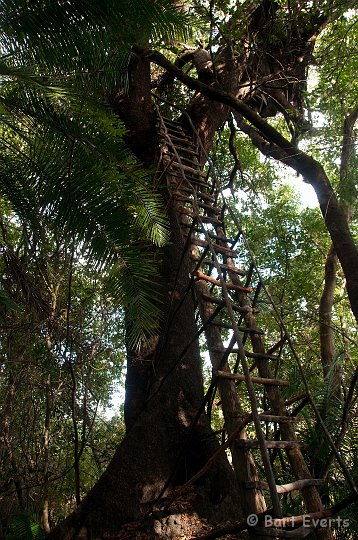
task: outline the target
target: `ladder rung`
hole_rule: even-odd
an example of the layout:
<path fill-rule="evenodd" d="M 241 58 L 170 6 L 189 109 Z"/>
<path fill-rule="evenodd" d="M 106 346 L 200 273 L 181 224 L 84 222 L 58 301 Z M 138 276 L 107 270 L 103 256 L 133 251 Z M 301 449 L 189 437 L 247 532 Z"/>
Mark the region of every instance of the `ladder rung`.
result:
<path fill-rule="evenodd" d="M 221 213 L 221 209 L 217 207 L 215 207 L 200 201 L 197 201 L 198 206 L 206 210 L 209 210 L 216 213 L 216 214 L 220 214 Z M 195 202 L 194 199 L 180 195 L 178 196 L 180 197 L 176 196 L 176 200 L 182 202 L 188 203 L 192 205 L 193 206 Z M 232 242 L 232 240 L 231 239 L 227 239 L 227 240 Z M 176 193 L 172 194 L 175 195 L 175 194 Z"/>
<path fill-rule="evenodd" d="M 225 242 L 229 242 L 233 243 L 234 241 L 233 239 L 226 237 L 219 236 L 212 233 L 210 231 L 206 231 L 210 238 L 213 239 L 219 240 Z M 194 229 L 199 233 L 204 234 L 204 230 L 203 230 L 199 228 Z M 222 266 L 225 266 L 227 270 L 229 269 L 233 271 L 235 270 L 228 265 L 223 264 Z M 182 195 L 178 192 L 174 192 L 173 194 L 174 196 L 178 195 L 180 196 Z M 208 260 L 206 264 L 214 264 L 213 261 Z M 245 272 L 240 270 L 240 274 L 242 272 L 245 276 Z M 188 202 L 192 202 L 192 199 L 188 199 Z M 199 204 L 200 207 L 203 204 Z M 210 206 L 210 209 L 214 208 Z M 231 249 L 233 248 L 229 248 L 227 249 Z M 188 226 L 187 223 L 186 226 Z M 185 199 L 180 199 L 183 200 Z"/>
<path fill-rule="evenodd" d="M 218 305 L 222 304 L 224 308 L 226 305 L 224 300 L 206 294 L 202 294 L 203 299 L 207 301 Z M 231 306 L 234 311 L 241 313 L 246 314 L 252 311 L 252 308 L 248 306 L 244 307 L 239 306 L 231 302 Z M 225 349 L 223 349 L 224 353 Z"/>
<path fill-rule="evenodd" d="M 220 215 L 222 210 L 220 207 L 213 206 L 209 204 L 203 203 L 205 202 L 198 201 L 198 205 L 204 209 L 208 211 L 211 211 L 216 213 Z"/>
<path fill-rule="evenodd" d="M 254 334 L 264 335 L 264 331 L 263 331 L 259 329 L 253 329 L 248 327 L 244 327 L 238 326 L 238 330 L 245 333 Z M 210 324 L 214 326 L 233 330 L 233 325 L 230 323 L 228 323 L 212 321 Z"/>
<path fill-rule="evenodd" d="M 181 123 L 176 122 L 172 121 L 164 121 L 165 126 L 169 131 L 169 129 L 179 131 L 185 133 L 185 131 Z"/>
<path fill-rule="evenodd" d="M 198 191 L 196 193 L 198 197 L 204 198 L 206 199 L 214 202 L 215 201 L 215 197 L 209 194 Z"/>
<path fill-rule="evenodd" d="M 175 133 L 175 134 L 177 133 L 181 135 L 182 136 L 187 136 L 185 132 L 182 127 L 183 126 L 178 125 L 170 124 L 172 125 L 167 125 L 165 126 L 168 132 Z"/>
<path fill-rule="evenodd" d="M 205 223 L 208 223 L 222 225 L 222 221 L 216 218 L 211 217 L 207 216 L 201 216 L 184 208 L 180 209 L 180 213 L 189 217 L 196 218 L 201 221 Z M 197 259 L 193 258 L 195 259 L 193 260 L 199 260 Z"/>
<path fill-rule="evenodd" d="M 296 417 L 286 416 L 282 416 L 266 414 L 259 414 L 260 420 L 261 420 L 269 422 L 282 423 L 295 423 L 300 422 L 303 420 L 301 419 Z"/>
<path fill-rule="evenodd" d="M 280 485 L 276 486 L 277 493 L 281 494 L 284 493 L 301 490 L 306 487 L 321 486 L 325 483 L 323 479 L 301 479 L 288 484 Z M 261 481 L 246 481 L 245 485 L 247 489 L 269 490 L 269 486 L 267 482 Z"/>
<path fill-rule="evenodd" d="M 273 355 L 267 355 L 256 353 L 252 353 L 248 351 L 245 350 L 245 356 L 249 358 L 262 359 L 262 358 L 276 360 L 278 359 L 278 357 Z M 225 353 L 227 349 L 225 348 L 215 348 L 211 349 L 215 352 L 218 352 Z M 238 348 L 232 348 L 229 353 L 236 354 L 240 352 Z"/>
<path fill-rule="evenodd" d="M 171 142 L 171 140 L 174 140 L 183 142 L 185 143 L 186 141 L 191 148 L 192 145 L 192 139 L 185 135 L 181 136 L 183 137 L 179 137 L 172 135 L 169 136 L 169 141 L 166 142 Z M 165 137 L 167 139 L 166 134 L 162 132 L 162 133 Z M 173 146 L 174 148 L 174 145 Z M 175 147 L 176 149 L 176 146 Z"/>
<path fill-rule="evenodd" d="M 198 178 L 189 177 L 187 176 L 188 181 L 192 184 L 195 185 L 197 185 L 201 187 L 206 188 L 208 187 L 207 183 L 204 182 L 197 179 Z"/>
<path fill-rule="evenodd" d="M 222 354 L 226 353 L 228 349 L 226 348 L 214 348 L 216 347 L 209 349 L 212 350 L 214 352 L 222 353 Z M 230 354 L 235 354 L 240 353 L 240 350 L 237 348 L 233 348 L 231 349 L 230 350 Z"/>
<path fill-rule="evenodd" d="M 262 384 L 273 386 L 289 386 L 289 382 L 277 379 L 273 379 L 251 376 L 250 378 L 253 383 L 257 383 Z M 220 371 L 216 371 L 216 375 L 222 378 L 228 379 L 232 380 L 245 381 L 245 377 L 243 374 L 231 373 Z"/>
<path fill-rule="evenodd" d="M 309 393 L 305 392 L 303 392 L 299 394 L 290 398 L 289 398 L 284 402 L 285 406 L 291 405 L 296 402 L 302 400 L 302 401 L 309 400 Z"/>
<path fill-rule="evenodd" d="M 286 449 L 303 448 L 307 446 L 307 444 L 296 441 L 288 441 L 281 440 L 277 441 L 265 441 L 266 448 L 271 449 Z M 256 449 L 260 448 L 259 442 L 257 440 L 245 439 L 238 439 L 236 442 L 238 446 L 244 447 L 245 448 Z"/>
<path fill-rule="evenodd" d="M 229 243 L 234 243 L 234 240 L 231 238 L 221 236 L 213 234 L 213 233 L 208 232 L 208 234 L 210 237 L 211 238 L 222 241 L 223 242 L 227 242 L 225 243 L 231 242 Z"/>
<path fill-rule="evenodd" d="M 166 124 L 168 123 L 173 125 L 177 125 L 181 126 L 182 125 L 179 121 L 175 120 L 173 120 L 170 118 L 163 116 L 161 116 L 162 119 L 165 125 Z"/>
<path fill-rule="evenodd" d="M 182 202 L 189 203 L 192 205 L 194 201 L 193 199 L 182 195 L 174 192 L 173 195 L 175 197 L 176 201 L 178 201 Z"/>
<path fill-rule="evenodd" d="M 262 359 L 273 360 L 277 360 L 280 358 L 276 355 L 275 355 L 264 353 L 258 353 L 247 351 L 245 351 L 245 353 L 246 357 L 254 359 Z"/>
<path fill-rule="evenodd" d="M 228 256 L 232 257 L 236 255 L 237 255 L 238 252 L 234 250 L 228 248 L 212 242 L 212 246 L 216 252 L 220 252 L 224 253 Z M 206 247 L 210 244 L 205 240 L 201 240 L 196 238 L 197 237 L 192 236 L 191 241 L 192 243 L 201 247 Z"/>
<path fill-rule="evenodd" d="M 224 270 L 228 270 L 235 274 L 242 276 L 245 276 L 246 274 L 247 273 L 243 270 L 235 267 L 234 268 L 226 264 L 222 263 L 220 263 L 220 268 Z M 211 266 L 215 266 L 215 262 L 209 259 L 204 259 L 203 262 L 203 264 L 207 264 Z"/>
<path fill-rule="evenodd" d="M 169 126 L 175 128 L 182 130 L 185 132 L 186 130 L 186 126 L 185 128 L 180 120 L 174 120 L 164 117 L 162 117 L 163 122 L 167 128 L 169 124 Z"/>
<path fill-rule="evenodd" d="M 174 192 L 173 195 L 182 195 L 184 194 L 180 192 L 183 192 L 188 193 L 192 195 L 192 194 L 196 193 L 196 195 L 200 198 L 206 199 L 209 201 L 215 201 L 215 197 L 214 197 L 210 195 L 184 186 L 180 186 L 178 189 L 178 192 Z"/>
<path fill-rule="evenodd" d="M 186 171 L 194 175 L 195 176 L 196 175 L 205 178 L 207 178 L 207 173 L 199 169 L 195 169 L 193 168 L 177 162 L 175 161 L 173 161 L 170 166 L 171 167 L 179 168 L 180 169 L 184 171 Z"/>
<path fill-rule="evenodd" d="M 194 150 L 190 147 L 184 147 L 177 145 L 174 147 L 180 156 L 182 151 L 183 152 L 193 155 L 197 156 L 199 159 L 199 152 Z"/>
<path fill-rule="evenodd" d="M 192 184 L 197 185 L 203 188 L 208 188 L 208 184 L 204 182 L 200 181 L 196 178 L 190 177 L 192 176 L 185 175 L 185 179 L 188 183 Z M 182 182 L 184 180 L 182 175 L 178 174 L 174 171 L 170 171 L 170 176 L 175 178 L 179 178 Z"/>
<path fill-rule="evenodd" d="M 198 160 L 194 161 L 189 157 L 188 157 L 181 155 L 178 153 L 180 160 L 183 161 L 188 162 L 188 163 L 198 167 L 200 167 Z M 169 151 L 168 154 L 169 156 L 170 154 L 171 158 L 174 156 L 176 157 L 176 153 L 175 155 L 172 151 Z"/>

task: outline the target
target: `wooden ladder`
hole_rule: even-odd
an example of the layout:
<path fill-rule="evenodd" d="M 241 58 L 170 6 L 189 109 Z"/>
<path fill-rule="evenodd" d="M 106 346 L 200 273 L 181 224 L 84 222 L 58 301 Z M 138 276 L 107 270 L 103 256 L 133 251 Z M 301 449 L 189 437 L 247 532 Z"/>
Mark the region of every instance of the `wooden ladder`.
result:
<path fill-rule="evenodd" d="M 185 245 L 191 259 L 191 277 L 201 319 L 201 330 L 205 334 L 215 381 L 219 390 L 226 430 L 229 436 L 235 434 L 235 441 L 231 446 L 233 465 L 241 492 L 246 516 L 263 514 L 258 524 L 253 517 L 249 529 L 250 536 L 258 539 L 262 537 L 304 538 L 314 530 L 319 519 L 328 516 L 322 504 L 318 488 L 325 484 L 322 479 L 312 477 L 301 450 L 304 445 L 297 438 L 295 428 L 299 420 L 289 408 L 291 404 L 308 402 L 307 394 L 302 394 L 285 401 L 280 390 L 289 384 L 273 375 L 279 358 L 276 350 L 281 350 L 286 338 L 285 331 L 280 342 L 269 350 L 265 349 L 264 332 L 257 326 L 255 315 L 260 285 L 254 291 L 250 284 L 253 272 L 253 266 L 246 272 L 234 264 L 239 252 L 234 248 L 241 235 L 239 226 L 236 236 L 230 239 L 226 234 L 228 213 L 220 202 L 220 192 L 210 180 L 208 173 L 202 170 L 203 157 L 199 138 L 178 122 L 163 118 L 158 113 L 162 169 L 166 173 L 170 195 L 176 209 Z M 307 514 L 282 517 L 280 495 L 297 490 L 301 494 Z M 293 480 L 283 485 L 278 485 L 275 480 L 274 461 L 276 456 L 288 462 Z M 249 412 L 245 410 L 238 396 L 237 386 L 244 384 L 246 391 L 241 393 L 249 404 Z M 332 539 L 330 528 L 317 531 L 318 538 Z M 263 392 L 269 403 L 269 409 L 261 410 L 259 403 Z M 230 370 L 229 359 L 236 355 L 235 367 Z M 257 469 L 264 469 L 264 481 L 258 478 Z M 264 518 L 265 511 L 276 520 Z M 249 438 L 246 432 L 255 433 L 254 438 Z M 285 450 L 286 458 L 280 454 Z M 267 432 L 274 436 L 269 439 Z"/>

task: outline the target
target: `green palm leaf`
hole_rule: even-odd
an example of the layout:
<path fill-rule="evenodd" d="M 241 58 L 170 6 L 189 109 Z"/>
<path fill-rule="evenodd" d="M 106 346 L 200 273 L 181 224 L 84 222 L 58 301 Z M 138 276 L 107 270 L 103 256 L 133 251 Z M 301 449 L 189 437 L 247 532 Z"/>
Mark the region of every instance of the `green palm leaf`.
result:
<path fill-rule="evenodd" d="M 178 38 L 187 38 L 188 15 L 172 6 L 172 1 L 126 0 L 72 0 L 56 2 L 45 0 L 30 2 L 23 0 L 0 0 L 0 45 L 2 56 L 0 60 L 0 192 L 10 203 L 17 216 L 41 237 L 41 216 L 45 216 L 63 235 L 67 241 L 77 240 L 77 247 L 98 266 L 109 271 L 108 285 L 112 290 L 114 300 L 127 308 L 137 341 L 152 333 L 158 319 L 158 309 L 153 300 L 153 284 L 156 273 L 153 263 L 153 244 L 160 246 L 167 241 L 167 227 L 161 200 L 153 186 L 151 173 L 138 164 L 123 143 L 124 127 L 103 104 L 103 95 L 125 87 L 131 46 L 135 43 L 159 42 L 162 47 Z"/>
<path fill-rule="evenodd" d="M 6 536 L 6 540 L 43 540 L 45 537 L 40 525 L 37 515 L 25 513 L 21 513 L 14 517 L 10 525 L 8 533 Z"/>

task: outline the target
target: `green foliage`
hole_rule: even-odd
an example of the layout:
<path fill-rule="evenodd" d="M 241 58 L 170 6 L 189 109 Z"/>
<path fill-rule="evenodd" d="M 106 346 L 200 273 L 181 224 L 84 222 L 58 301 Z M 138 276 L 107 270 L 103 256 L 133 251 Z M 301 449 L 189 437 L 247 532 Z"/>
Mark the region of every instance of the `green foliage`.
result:
<path fill-rule="evenodd" d="M 152 254 L 149 249 L 150 244 L 163 245 L 167 238 L 166 225 L 159 196 L 155 194 L 150 173 L 139 166 L 123 144 L 123 126 L 105 109 L 94 111 L 83 108 L 81 115 L 71 119 L 71 109 L 63 103 L 48 103 L 37 95 L 32 111 L 19 94 L 16 103 L 12 99 L 13 112 L 16 104 L 16 117 L 12 115 L 0 144 L 2 153 L 0 189 L 10 202 L 20 218 L 31 225 L 40 235 L 39 224 L 41 214 L 48 216 L 56 227 L 68 237 L 82 243 L 86 256 L 96 260 L 99 267 L 124 266 L 131 269 L 131 277 L 136 283 L 136 290 L 130 292 L 141 312 L 146 310 L 151 303 L 151 290 L 150 281 L 154 274 Z M 138 246 L 137 239 L 142 238 L 142 245 Z M 150 327 L 145 327 L 142 332 L 151 331 Z M 121 281 L 120 286 L 125 287 L 127 282 Z M 152 315 L 153 320 L 157 312 L 153 310 Z M 129 296 L 122 294 L 121 300 Z"/>
<path fill-rule="evenodd" d="M 153 182 L 154 171 L 145 170 L 126 149 L 124 125 L 109 111 L 106 96 L 126 89 L 128 64 L 133 43 L 179 53 L 183 43 L 207 45 L 213 50 L 232 38 L 233 61 L 242 62 L 243 52 L 257 55 L 258 63 L 264 48 L 258 35 L 247 36 L 246 2 L 191 2 L 188 10 L 200 16 L 196 30 L 190 30 L 192 19 L 186 11 L 176 9 L 169 0 L 154 1 L 72 0 L 64 2 L 0 0 L 0 115 L 1 260 L 0 265 L 0 398 L 9 421 L 4 436 L 11 446 L 19 477 L 24 480 L 23 498 L 50 502 L 52 524 L 73 508 L 76 458 L 80 465 L 79 490 L 83 496 L 103 472 L 124 432 L 120 414 L 108 419 L 103 411 L 108 408 L 111 395 L 122 375 L 125 332 L 129 345 L 136 347 L 157 331 L 161 308 L 160 298 L 156 298 L 158 248 L 169 240 L 162 201 Z M 319 355 L 318 302 L 323 286 L 323 265 L 330 242 L 318 211 L 300 208 L 295 192 L 281 181 L 282 171 L 262 158 L 246 136 L 237 136 L 235 149 L 241 162 L 232 186 L 238 215 L 266 283 L 295 342 L 313 394 L 322 409 L 328 404 L 330 377 L 323 381 Z M 301 143 L 312 146 L 312 154 L 322 161 L 332 180 L 338 185 L 342 124 L 358 93 L 352 72 L 357 66 L 355 13 L 340 17 L 344 4 L 334 6 L 336 18 L 327 28 L 316 49 L 317 83 L 306 99 L 312 110 L 325 115 L 321 132 Z M 343 277 L 339 274 L 332 319 L 336 332 L 337 355 L 331 371 L 342 364 L 344 385 L 348 385 L 357 354 L 351 339 L 353 324 L 345 294 Z M 275 34 L 267 36 L 267 46 L 275 52 L 295 39 L 292 29 L 299 20 L 303 30 L 328 7 L 328 1 L 319 6 L 281 9 L 275 21 Z M 235 159 L 227 152 L 229 133 L 224 128 L 215 142 L 213 157 L 222 186 L 228 184 Z M 300 437 L 309 443 L 309 451 L 319 464 L 327 458 L 327 445 L 318 446 L 319 434 L 312 411 L 306 412 Z M 259 300 L 258 324 L 265 327 L 268 347 L 276 343 L 281 336 L 269 302 L 262 294 Z M 14 518 L 8 538 L 35 539 L 42 537 L 37 521 L 28 513 Z M 299 389 L 300 374 L 291 353 L 285 349 L 279 375 L 288 381 L 287 397 Z M 357 441 L 351 424 L 343 448 L 352 471 L 356 468 Z M 333 502 L 345 495 L 347 488 L 334 463 L 329 492 Z M 342 401 L 328 405 L 325 416 L 332 433 L 338 435 Z M 344 200 L 353 200 L 356 190 L 353 173 L 350 182 L 340 188 Z M 176 87 L 172 97 L 184 106 L 194 94 Z M 0 464 L 6 480 L 13 478 L 13 465 L 2 453 Z M 244 243 L 239 243 L 240 265 L 247 267 L 250 262 Z M 218 408 L 214 409 L 214 426 L 220 430 L 225 426 Z M 282 119 L 270 121 L 283 133 L 287 128 Z M 257 395 L 263 408 L 268 405 L 264 391 Z M 228 237 L 238 231 L 228 222 Z M 243 406 L 249 403 L 240 384 Z M 283 483 L 288 480 L 284 465 L 281 470 Z M 354 170 L 356 157 L 351 158 L 350 172 Z M 12 493 L 4 493 L 12 503 L 15 499 Z M 75 433 L 79 439 L 79 448 L 74 447 Z"/>
<path fill-rule="evenodd" d="M 23 495 L 25 508 L 35 499 L 39 508 L 44 500 L 49 500 L 52 523 L 67 513 L 72 504 L 74 489 L 74 428 L 73 413 L 75 414 L 80 446 L 79 450 L 81 493 L 86 493 L 96 481 L 112 457 L 115 447 L 123 436 L 124 428 L 119 414 L 108 420 L 104 412 L 110 406 L 111 396 L 121 378 L 124 359 L 124 328 L 122 312 L 118 310 L 105 290 L 103 272 L 76 255 L 71 258 L 71 247 L 65 243 L 56 228 L 51 229 L 51 222 L 41 219 L 43 234 L 39 240 L 36 232 L 2 216 L 1 225 L 2 236 L 1 285 L 21 309 L 16 311 L 7 308 L 1 311 L 0 348 L 0 399 L 2 403 L 2 417 L 9 418 L 9 425 L 2 433 L 13 447 L 13 459 L 26 486 Z M 2 495 L 16 507 L 11 482 L 13 472 L 7 453 L 1 453 L 0 460 L 3 480 L 11 485 Z M 9 510 L 5 504 L 2 510 L 2 520 L 8 519 Z M 45 427 L 49 435 L 48 445 L 45 444 Z M 25 528 L 26 518 L 18 518 Z"/>
<path fill-rule="evenodd" d="M 188 34 L 189 22 L 187 16 L 173 7 L 172 3 L 167 0 L 161 1 L 138 0 L 117 2 L 113 0 L 100 1 L 96 0 L 80 0 L 54 3 L 48 0 L 37 2 L 2 0 L 0 6 L 1 48 L 4 52 L 3 63 L 7 66 L 21 69 L 36 66 L 35 74 L 45 75 L 46 80 L 60 81 L 62 85 L 78 88 L 79 81 L 82 85 L 90 85 L 90 92 L 97 88 L 111 90 L 121 85 L 126 78 L 126 70 L 130 54 L 130 48 L 133 43 L 146 43 L 150 41 L 169 41 L 176 37 L 185 39 Z M 66 74 L 66 82 L 61 75 Z"/>
<path fill-rule="evenodd" d="M 39 522 L 39 518 L 36 514 L 24 513 L 20 513 L 12 519 L 5 540 L 44 540 L 45 536 L 42 530 Z"/>
<path fill-rule="evenodd" d="M 1 162 L 0 190 L 20 219 L 27 223 L 42 236 L 39 227 L 41 214 L 48 216 L 67 238 L 75 238 L 87 256 L 96 260 L 99 267 L 106 268 L 115 267 L 117 277 L 112 293 L 121 302 L 130 299 L 131 308 L 136 305 L 138 313 L 131 309 L 139 335 L 131 334 L 129 339 L 133 345 L 154 331 L 152 321 L 158 318 L 158 311 L 151 300 L 152 281 L 155 273 L 151 243 L 160 246 L 167 241 L 166 219 L 163 214 L 162 203 L 152 184 L 152 171 L 143 170 L 123 144 L 124 127 L 103 103 L 104 92 L 113 92 L 126 85 L 127 66 L 130 56 L 130 48 L 133 43 L 170 42 L 174 36 L 185 39 L 188 35 L 188 16 L 174 8 L 170 2 L 124 2 L 102 1 L 53 3 L 47 1 L 30 3 L 3 0 L 0 7 L 1 47 L 3 55 L 0 65 L 0 74 L 3 78 L 0 94 L 0 109 L 2 124 L 0 144 Z M 125 291 L 128 281 L 136 284 Z"/>
<path fill-rule="evenodd" d="M 315 53 L 317 64 L 316 68 L 319 79 L 312 96 L 314 102 L 321 112 L 325 113 L 330 120 L 334 122 L 336 129 L 351 107 L 355 105 L 358 92 L 358 84 L 356 78 L 351 74 L 357 72 L 358 66 L 358 23 L 356 11 L 351 10 L 333 21 L 321 35 Z M 336 137 L 341 136 L 338 131 Z"/>

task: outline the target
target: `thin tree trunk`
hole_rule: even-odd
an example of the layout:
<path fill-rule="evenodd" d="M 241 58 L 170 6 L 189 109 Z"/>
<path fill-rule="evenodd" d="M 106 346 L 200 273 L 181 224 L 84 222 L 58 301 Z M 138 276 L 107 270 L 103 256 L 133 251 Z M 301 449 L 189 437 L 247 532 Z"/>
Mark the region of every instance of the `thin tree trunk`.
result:
<path fill-rule="evenodd" d="M 44 462 L 44 471 L 43 475 L 44 479 L 44 497 L 41 521 L 42 526 L 45 533 L 49 534 L 50 530 L 49 517 L 49 445 L 50 433 L 51 403 L 51 378 L 49 374 L 45 383 L 45 395 L 46 399 L 45 404 L 45 418 L 43 440 Z"/>
<path fill-rule="evenodd" d="M 321 359 L 324 378 L 328 377 L 335 358 L 335 338 L 332 326 L 332 309 L 336 284 L 336 275 L 338 260 L 333 244 L 330 248 L 326 258 L 324 282 L 324 289 L 320 299 L 319 308 L 319 321 L 320 341 Z M 337 371 L 332 378 L 334 389 L 333 394 L 337 395 L 340 385 L 340 380 L 339 371 Z"/>

